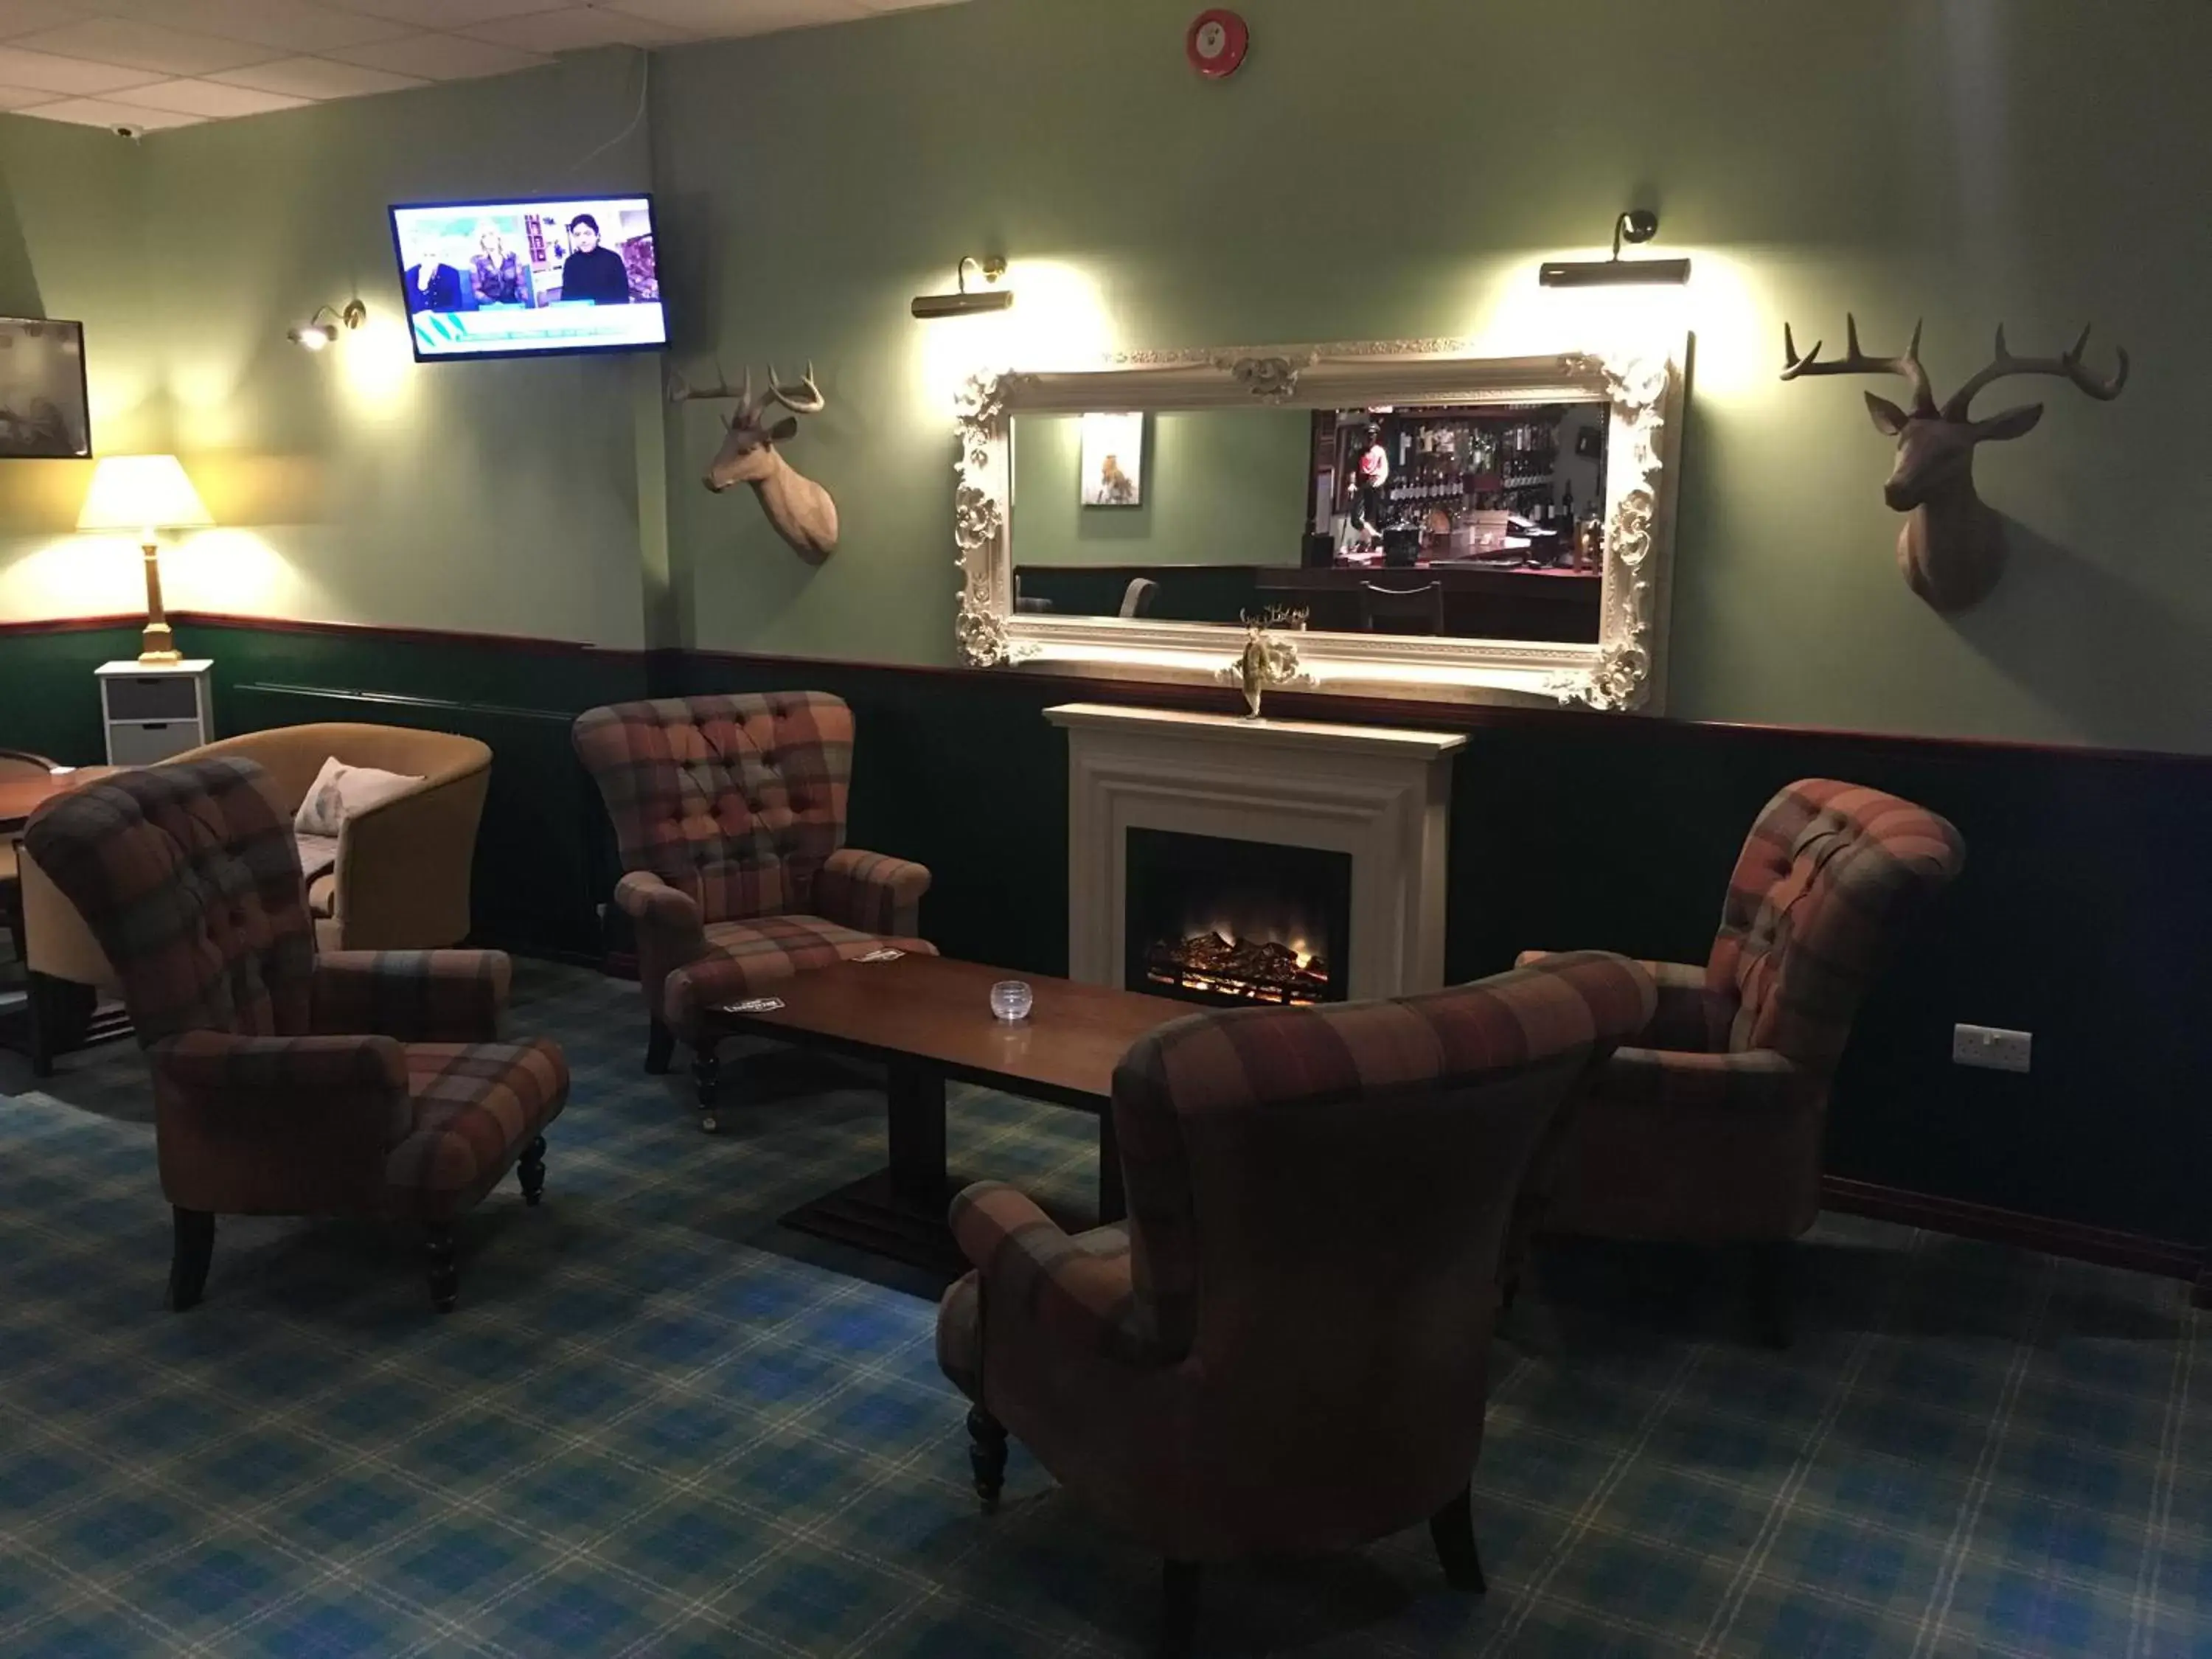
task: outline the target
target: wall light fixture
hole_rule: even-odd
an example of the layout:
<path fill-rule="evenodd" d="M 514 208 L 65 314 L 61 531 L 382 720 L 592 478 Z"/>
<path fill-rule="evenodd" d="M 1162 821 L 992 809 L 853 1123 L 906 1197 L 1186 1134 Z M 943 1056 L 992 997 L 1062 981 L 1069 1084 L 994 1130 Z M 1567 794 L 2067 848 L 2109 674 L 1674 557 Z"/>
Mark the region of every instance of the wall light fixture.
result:
<path fill-rule="evenodd" d="M 1612 256 L 1609 260 L 1547 261 L 1540 267 L 1540 283 L 1553 288 L 1635 284 L 1683 284 L 1688 281 L 1692 263 L 1687 259 L 1622 259 L 1622 242 L 1640 246 L 1655 239 L 1660 226 L 1656 212 L 1638 208 L 1624 212 L 1616 220 L 1613 229 Z"/>
<path fill-rule="evenodd" d="M 1007 275 L 1008 263 L 1003 257 L 994 256 L 979 260 L 971 257 L 963 258 L 956 270 L 957 293 L 920 295 L 912 301 L 912 313 L 916 319 L 931 319 L 963 316 L 1007 310 L 1014 302 L 1013 289 L 997 286 Z M 969 291 L 965 275 L 971 265 L 978 270 L 986 287 L 979 291 Z"/>
<path fill-rule="evenodd" d="M 288 338 L 308 350 L 319 352 L 340 338 L 339 327 L 350 331 L 360 329 L 368 314 L 364 302 L 356 298 L 341 308 L 325 306 L 319 307 L 307 321 L 289 329 Z"/>

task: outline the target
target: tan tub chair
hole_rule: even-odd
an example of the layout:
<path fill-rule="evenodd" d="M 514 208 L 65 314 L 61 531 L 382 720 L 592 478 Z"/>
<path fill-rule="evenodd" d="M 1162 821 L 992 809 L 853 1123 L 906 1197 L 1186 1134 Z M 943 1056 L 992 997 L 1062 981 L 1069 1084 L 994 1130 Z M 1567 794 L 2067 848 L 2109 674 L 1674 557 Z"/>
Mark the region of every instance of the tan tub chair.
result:
<path fill-rule="evenodd" d="M 427 950 L 455 945 L 469 933 L 471 865 L 492 761 L 489 746 L 471 738 L 429 731 L 354 723 L 319 723 L 268 729 L 218 741 L 177 757 L 178 762 L 226 757 L 250 759 L 263 769 L 263 788 L 286 817 L 296 811 L 325 760 L 424 778 L 422 784 L 349 818 L 343 827 L 336 872 L 318 877 L 307 891 L 319 950 L 328 951 Z M 24 851 L 21 857 L 26 962 L 32 975 L 34 1071 L 47 1075 L 54 1054 L 82 1042 L 95 993 L 111 998 L 119 995 L 122 981 L 71 905 Z"/>
<path fill-rule="evenodd" d="M 477 834 L 488 786 L 492 751 L 479 740 L 450 733 L 366 724 L 319 723 L 264 730 L 222 740 L 179 756 L 180 760 L 237 757 L 254 761 L 266 774 L 276 803 L 287 814 L 297 811 L 325 760 L 334 757 L 345 764 L 424 778 L 422 784 L 348 819 L 341 837 L 337 871 L 311 882 L 308 895 L 319 947 L 325 950 L 431 949 L 457 945 L 469 932 L 471 875 Z"/>

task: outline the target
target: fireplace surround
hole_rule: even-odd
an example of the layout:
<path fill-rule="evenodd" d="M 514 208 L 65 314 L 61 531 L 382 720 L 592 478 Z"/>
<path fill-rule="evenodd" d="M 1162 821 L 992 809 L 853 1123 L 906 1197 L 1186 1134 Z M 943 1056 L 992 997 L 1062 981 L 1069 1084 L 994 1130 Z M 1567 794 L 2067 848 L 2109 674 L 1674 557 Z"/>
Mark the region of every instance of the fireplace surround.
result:
<path fill-rule="evenodd" d="M 1341 855 L 1349 863 L 1347 935 L 1331 969 L 1333 994 L 1356 1000 L 1438 988 L 1443 983 L 1445 864 L 1453 755 L 1466 744 L 1463 734 L 1224 717 L 1117 705 L 1071 704 L 1047 709 L 1046 717 L 1069 732 L 1070 976 L 1091 984 L 1131 985 L 1131 831 L 1144 831 Z"/>

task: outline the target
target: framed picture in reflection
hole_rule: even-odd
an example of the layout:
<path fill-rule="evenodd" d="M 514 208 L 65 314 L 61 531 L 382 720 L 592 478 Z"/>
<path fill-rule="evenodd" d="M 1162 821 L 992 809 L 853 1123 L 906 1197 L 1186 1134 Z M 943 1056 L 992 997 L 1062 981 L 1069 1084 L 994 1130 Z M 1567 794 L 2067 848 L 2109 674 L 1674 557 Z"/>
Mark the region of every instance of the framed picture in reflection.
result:
<path fill-rule="evenodd" d="M 83 333 L 80 322 L 35 319 L 0 319 L 0 459 L 72 459 L 91 454 Z"/>
<path fill-rule="evenodd" d="M 1085 413 L 1080 422 L 1079 501 L 1085 507 L 1135 507 L 1142 506 L 1146 415 L 1141 412 Z"/>

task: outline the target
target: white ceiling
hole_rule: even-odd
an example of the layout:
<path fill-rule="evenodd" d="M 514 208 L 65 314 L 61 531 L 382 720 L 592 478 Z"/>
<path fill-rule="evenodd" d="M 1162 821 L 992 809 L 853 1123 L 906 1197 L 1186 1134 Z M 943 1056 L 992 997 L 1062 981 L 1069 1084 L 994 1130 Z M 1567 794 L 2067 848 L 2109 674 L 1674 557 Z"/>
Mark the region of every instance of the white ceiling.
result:
<path fill-rule="evenodd" d="M 0 110 L 87 125 L 162 129 L 445 81 L 496 75 L 542 64 L 558 53 L 619 44 L 651 46 L 839 22 L 952 0 L 0 0 Z"/>

